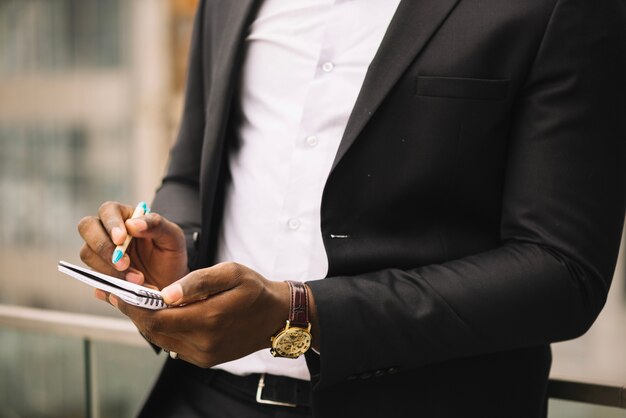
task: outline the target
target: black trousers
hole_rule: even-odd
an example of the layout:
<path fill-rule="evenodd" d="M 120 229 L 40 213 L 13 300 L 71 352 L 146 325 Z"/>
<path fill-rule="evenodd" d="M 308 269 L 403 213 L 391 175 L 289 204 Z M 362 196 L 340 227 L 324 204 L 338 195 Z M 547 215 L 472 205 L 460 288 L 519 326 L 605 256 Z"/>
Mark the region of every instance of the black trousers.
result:
<path fill-rule="evenodd" d="M 216 373 L 224 373 L 211 370 L 200 369 L 183 361 L 168 359 L 155 385 L 138 417 L 143 418 L 243 418 L 311 418 L 311 411 L 309 407 L 294 407 L 269 405 L 257 403 L 254 397 L 232 390 L 232 386 L 221 388 L 220 379 L 214 378 Z"/>

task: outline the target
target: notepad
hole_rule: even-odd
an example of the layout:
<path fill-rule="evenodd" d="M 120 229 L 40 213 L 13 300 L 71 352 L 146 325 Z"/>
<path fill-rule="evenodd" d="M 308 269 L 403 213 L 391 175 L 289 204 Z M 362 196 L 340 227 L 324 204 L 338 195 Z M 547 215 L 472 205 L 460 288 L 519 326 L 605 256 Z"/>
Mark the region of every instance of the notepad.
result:
<path fill-rule="evenodd" d="M 58 266 L 58 270 L 80 281 L 98 289 L 114 294 L 124 301 L 135 306 L 154 310 L 166 308 L 167 306 L 164 302 L 159 292 L 153 289 L 139 285 L 107 275 L 63 261 L 59 261 Z"/>

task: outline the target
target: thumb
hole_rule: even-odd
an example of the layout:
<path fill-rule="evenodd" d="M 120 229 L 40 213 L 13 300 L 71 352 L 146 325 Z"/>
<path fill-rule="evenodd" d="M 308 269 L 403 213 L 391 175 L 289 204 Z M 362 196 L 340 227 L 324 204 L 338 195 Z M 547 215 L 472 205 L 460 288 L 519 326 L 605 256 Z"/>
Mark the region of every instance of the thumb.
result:
<path fill-rule="evenodd" d="M 242 267 L 234 263 L 223 263 L 208 268 L 196 270 L 188 274 L 182 278 L 161 290 L 161 294 L 166 304 L 175 306 L 199 301 L 207 298 L 215 294 L 231 289 L 237 285 L 241 276 L 238 270 Z"/>

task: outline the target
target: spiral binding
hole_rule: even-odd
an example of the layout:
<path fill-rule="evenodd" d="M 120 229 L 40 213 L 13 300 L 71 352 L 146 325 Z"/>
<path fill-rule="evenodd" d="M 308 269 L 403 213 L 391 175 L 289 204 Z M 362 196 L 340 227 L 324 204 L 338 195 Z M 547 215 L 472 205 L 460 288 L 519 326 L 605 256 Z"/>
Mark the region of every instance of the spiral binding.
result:
<path fill-rule="evenodd" d="M 160 308 L 165 306 L 165 304 L 161 296 L 155 293 L 143 290 L 139 290 L 136 292 L 144 296 L 143 303 L 144 305 L 148 305 Z"/>

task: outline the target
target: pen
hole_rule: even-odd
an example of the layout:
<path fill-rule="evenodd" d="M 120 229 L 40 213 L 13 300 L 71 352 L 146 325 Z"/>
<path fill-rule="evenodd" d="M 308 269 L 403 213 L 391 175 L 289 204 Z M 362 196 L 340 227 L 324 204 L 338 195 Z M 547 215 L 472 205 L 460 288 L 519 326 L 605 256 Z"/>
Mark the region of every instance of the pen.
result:
<path fill-rule="evenodd" d="M 114 251 L 112 257 L 113 265 L 120 261 L 124 254 L 131 241 L 132 237 L 129 233 L 127 236 L 123 244 L 117 246 Z M 132 214 L 131 219 L 137 218 L 144 215 L 149 213 L 150 211 L 146 203 L 142 201 L 136 207 Z"/>

